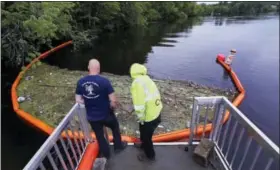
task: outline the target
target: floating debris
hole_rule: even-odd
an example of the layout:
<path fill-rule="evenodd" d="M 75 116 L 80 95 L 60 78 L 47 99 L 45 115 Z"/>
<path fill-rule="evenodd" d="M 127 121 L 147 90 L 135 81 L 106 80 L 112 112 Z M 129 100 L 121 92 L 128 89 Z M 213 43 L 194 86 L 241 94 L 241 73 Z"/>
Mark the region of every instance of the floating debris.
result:
<path fill-rule="evenodd" d="M 190 121 L 187 121 L 186 127 L 189 128 L 191 123 Z"/>
<path fill-rule="evenodd" d="M 32 79 L 34 77 L 32 76 L 29 76 L 25 77 L 25 81 L 26 79 L 27 81 Z"/>
<path fill-rule="evenodd" d="M 38 67 L 28 70 L 25 74 L 26 77 L 33 77 L 31 81 L 21 80 L 17 90 L 18 96 L 25 96 L 24 100 L 29 102 L 20 101 L 20 108 L 45 122 L 51 126 L 56 127 L 73 106 L 75 97 L 75 86 L 78 80 L 83 76 L 87 75 L 87 71 L 71 71 L 42 63 L 43 64 Z M 231 100 L 233 97 L 235 92 L 218 88 L 202 86 L 192 82 L 184 81 L 162 80 L 155 80 L 161 94 L 163 105 L 163 109 L 161 113 L 161 117 L 162 121 L 158 128 L 155 130 L 155 134 L 165 133 L 171 131 L 186 128 L 187 121 L 191 120 L 192 109 L 193 105 L 193 98 L 199 96 L 226 96 Z M 130 89 L 132 81 L 129 76 L 121 76 L 108 73 L 102 73 L 102 75 L 110 80 L 114 89 L 120 105 L 121 106 L 114 111 L 117 117 L 120 125 L 120 129 L 122 134 L 133 136 L 137 136 L 137 130 L 139 130 L 139 124 L 135 115 L 131 98 Z M 209 120 L 211 120 L 211 114 L 213 114 L 213 110 L 209 110 Z M 202 108 L 202 112 L 205 113 L 205 108 Z"/>
<path fill-rule="evenodd" d="M 164 128 L 164 126 L 160 125 L 157 126 L 160 128 Z"/>
<path fill-rule="evenodd" d="M 17 101 L 20 103 L 25 101 L 26 99 L 26 98 L 21 96 L 19 97 L 18 97 Z"/>
<path fill-rule="evenodd" d="M 26 100 L 31 101 L 32 100 L 30 95 L 27 95 L 26 98 Z"/>

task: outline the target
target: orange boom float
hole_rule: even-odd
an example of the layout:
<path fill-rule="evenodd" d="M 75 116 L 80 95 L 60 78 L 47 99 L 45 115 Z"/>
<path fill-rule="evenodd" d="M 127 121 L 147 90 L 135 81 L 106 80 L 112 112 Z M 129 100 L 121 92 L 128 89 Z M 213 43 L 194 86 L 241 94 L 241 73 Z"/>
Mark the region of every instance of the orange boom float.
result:
<path fill-rule="evenodd" d="M 20 72 L 12 86 L 11 93 L 13 108 L 17 115 L 29 124 L 34 127 L 50 135 L 55 128 L 48 125 L 44 122 L 28 113 L 20 109 L 19 104 L 17 100 L 18 97 L 16 89 L 21 79 L 27 70 L 30 69 L 33 64 L 42 59 L 48 56 L 52 53 L 73 43 L 72 41 L 68 41 L 42 54 L 38 57 L 33 60 L 30 64 L 28 64 L 24 70 Z M 239 94 L 233 101 L 233 106 L 238 106 L 243 100 L 245 95 L 245 91 L 235 72 L 226 64 L 224 63 L 225 59 L 224 55 L 218 54 L 217 58 L 217 62 L 219 63 L 228 71 L 231 78 L 239 93 Z M 160 142 L 177 141 L 181 140 L 188 139 L 191 133 L 189 128 L 187 128 L 182 130 L 178 130 L 166 133 L 153 136 L 153 142 Z M 122 139 L 128 142 L 135 142 L 139 140 L 134 137 L 126 136 L 122 136 Z M 208 133 L 212 130 L 212 124 L 208 123 L 205 128 L 205 132 Z M 203 127 L 199 127 L 196 133 L 196 137 L 202 135 L 203 131 Z M 227 111 L 223 120 L 223 123 L 227 121 L 230 113 Z M 91 149 L 96 148 L 93 143 L 93 146 L 88 148 Z M 109 136 L 110 141 L 112 141 L 112 136 Z M 95 138 L 94 132 L 92 135 Z"/>

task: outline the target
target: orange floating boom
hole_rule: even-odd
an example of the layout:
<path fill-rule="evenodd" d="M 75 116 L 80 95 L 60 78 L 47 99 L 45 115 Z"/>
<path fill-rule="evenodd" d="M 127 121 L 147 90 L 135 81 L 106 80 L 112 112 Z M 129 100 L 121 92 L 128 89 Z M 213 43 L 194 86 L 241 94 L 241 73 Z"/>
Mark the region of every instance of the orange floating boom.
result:
<path fill-rule="evenodd" d="M 52 53 L 73 43 L 72 41 L 68 41 L 42 54 L 38 57 L 34 59 L 31 63 L 26 66 L 24 70 L 20 72 L 12 86 L 11 93 L 12 102 L 14 111 L 25 121 L 32 126 L 48 134 L 50 134 L 53 132 L 54 128 L 48 125 L 44 122 L 28 113 L 20 109 L 19 104 L 17 100 L 18 96 L 16 90 L 19 83 L 21 79 L 27 70 L 31 68 L 31 66 L 40 60 L 48 56 Z M 245 90 L 242 85 L 235 72 L 228 65 L 224 63 L 224 56 L 220 54 L 217 57 L 217 62 L 219 63 L 227 70 L 239 92 L 239 94 L 233 101 L 233 106 L 237 106 L 241 103 L 244 98 L 245 94 Z M 190 129 L 186 128 L 187 129 L 178 130 L 166 133 L 153 136 L 153 142 L 161 142 L 176 141 L 186 139 L 190 136 Z M 122 139 L 128 142 L 134 142 L 140 140 L 136 138 L 128 136 L 122 136 Z M 208 134 L 212 128 L 212 124 L 207 124 L 205 129 Z M 203 127 L 199 127 L 196 135 L 201 135 L 203 131 Z M 229 117 L 229 112 L 227 111 L 225 116 L 223 122 L 227 121 Z M 109 138 L 112 142 L 112 137 L 110 134 Z M 91 137 L 95 138 L 94 132 Z M 69 137 L 72 137 L 71 133 Z"/>
<path fill-rule="evenodd" d="M 73 43 L 72 41 L 68 41 L 42 54 L 26 66 L 24 70 L 20 72 L 12 86 L 11 93 L 13 108 L 17 115 L 21 117 L 25 121 L 32 126 L 50 135 L 53 132 L 54 128 L 48 125 L 44 122 L 28 113 L 20 109 L 19 104 L 17 100 L 18 96 L 16 90 L 19 83 L 24 74 L 27 70 L 31 68 L 31 66 L 40 60 L 48 56 L 52 53 Z M 224 63 L 224 55 L 220 54 L 217 57 L 217 62 L 221 64 L 229 73 L 232 79 L 234 84 L 239 92 L 239 94 L 233 101 L 233 106 L 238 106 L 243 100 L 245 96 L 245 90 L 242 85 L 235 72 L 228 65 Z M 92 169 L 93 164 L 98 154 L 99 150 L 97 142 L 95 142 L 88 145 L 83 157 L 78 168 L 80 170 L 88 170 Z M 163 134 L 153 136 L 153 142 L 159 142 L 176 141 L 188 138 L 190 135 L 190 129 L 186 128 L 188 129 L 178 130 Z M 140 140 L 136 138 L 128 136 L 122 136 L 122 140 L 129 142 L 135 142 Z M 206 133 L 210 132 L 212 128 L 212 123 L 208 123 L 205 128 Z M 203 131 L 203 127 L 202 126 L 197 129 L 197 136 L 202 135 Z M 227 121 L 230 113 L 227 111 L 224 118 L 223 123 Z M 80 136 L 83 137 L 83 134 L 80 132 L 74 132 L 74 135 L 79 136 L 78 133 L 80 133 Z M 73 134 L 69 132 L 69 136 L 73 138 Z M 109 136 L 109 140 L 112 141 L 112 136 Z M 61 136 L 65 137 L 65 131 Z M 94 132 L 91 137 L 95 138 Z"/>

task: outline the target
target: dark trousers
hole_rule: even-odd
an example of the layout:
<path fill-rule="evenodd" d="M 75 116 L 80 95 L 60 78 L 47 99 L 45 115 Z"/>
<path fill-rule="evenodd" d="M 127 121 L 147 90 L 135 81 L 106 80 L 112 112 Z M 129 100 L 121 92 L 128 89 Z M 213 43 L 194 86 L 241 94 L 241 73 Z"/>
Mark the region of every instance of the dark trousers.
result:
<path fill-rule="evenodd" d="M 151 159 L 155 158 L 155 153 L 152 140 L 152 137 L 155 130 L 161 121 L 161 118 L 159 114 L 159 117 L 154 120 L 150 122 L 144 122 L 144 124 L 143 125 L 139 124 L 140 133 L 140 137 L 141 141 L 142 142 L 141 147 L 144 151 L 147 157 Z"/>
<path fill-rule="evenodd" d="M 106 140 L 104 135 L 104 131 L 103 127 L 105 126 L 110 128 L 112 130 L 113 136 L 114 148 L 117 149 L 121 149 L 122 147 L 121 137 L 120 133 L 119 124 L 115 115 L 112 110 L 112 112 L 103 120 L 97 121 L 89 121 L 90 124 L 92 128 L 95 133 L 99 146 L 100 152 L 107 158 L 111 157 L 110 156 L 109 141 Z"/>

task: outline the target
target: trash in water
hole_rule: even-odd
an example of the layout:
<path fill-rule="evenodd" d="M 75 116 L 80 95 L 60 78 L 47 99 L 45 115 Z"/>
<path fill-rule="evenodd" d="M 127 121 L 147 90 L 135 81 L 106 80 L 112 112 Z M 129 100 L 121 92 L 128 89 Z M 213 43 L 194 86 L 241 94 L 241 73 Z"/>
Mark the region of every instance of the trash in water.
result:
<path fill-rule="evenodd" d="M 32 76 L 28 76 L 24 79 L 26 80 L 30 80 L 34 77 Z"/>
<path fill-rule="evenodd" d="M 26 100 L 25 97 L 19 96 L 21 97 L 18 97 L 17 101 L 18 99 L 18 102 L 22 102 Z"/>
<path fill-rule="evenodd" d="M 32 100 L 29 94 L 28 96 L 27 94 L 26 99 L 26 100 L 31 101 Z"/>
<path fill-rule="evenodd" d="M 56 127 L 66 114 L 73 106 L 73 97 L 75 89 L 75 85 L 80 77 L 87 74 L 87 72 L 76 71 L 74 72 L 45 64 L 43 63 L 41 66 L 34 69 L 29 70 L 24 77 L 17 88 L 18 97 L 21 96 L 25 98 L 19 98 L 20 108 L 25 111 L 31 113 L 36 113 L 36 117 L 44 121 L 54 127 Z M 230 99 L 232 99 L 234 95 L 228 97 L 223 89 L 198 86 L 198 90 L 190 87 L 188 82 L 182 81 L 155 80 L 162 98 L 163 109 L 162 110 L 162 123 L 156 131 L 155 134 L 165 133 L 169 131 L 179 130 L 186 127 L 186 122 L 187 120 L 191 121 L 193 102 L 193 97 L 198 96 L 226 96 Z M 133 110 L 133 104 L 129 88 L 132 82 L 131 78 L 128 76 L 120 76 L 107 73 L 102 73 L 102 75 L 108 78 L 111 82 L 115 90 L 119 100 L 120 106 L 115 111 L 115 113 L 118 118 L 122 133 L 131 136 L 138 136 L 137 131 L 139 128 L 137 122 L 137 118 Z M 214 112 L 212 111 L 212 107 L 208 114 L 209 119 L 212 119 Z M 61 88 L 59 87 L 63 87 L 68 83 L 69 89 Z M 32 79 L 28 81 L 24 79 L 28 76 Z M 206 112 L 203 108 L 200 112 Z M 61 77 L 65 77 L 62 81 Z M 50 94 L 46 96 L 43 94 Z"/>
<path fill-rule="evenodd" d="M 190 126 L 190 121 L 187 121 L 187 128 L 191 127 Z"/>
<path fill-rule="evenodd" d="M 157 126 L 160 128 L 164 128 L 164 126 L 160 125 Z"/>

